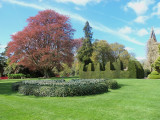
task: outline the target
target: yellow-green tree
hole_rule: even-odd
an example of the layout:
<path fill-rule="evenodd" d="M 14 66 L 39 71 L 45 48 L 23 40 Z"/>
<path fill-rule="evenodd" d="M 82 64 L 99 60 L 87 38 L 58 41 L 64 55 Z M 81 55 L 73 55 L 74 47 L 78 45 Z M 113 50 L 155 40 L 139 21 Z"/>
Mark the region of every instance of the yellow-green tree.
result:
<path fill-rule="evenodd" d="M 129 61 L 131 56 L 130 55 L 127 50 L 126 50 L 124 45 L 117 43 L 112 43 L 114 44 L 110 44 L 111 48 L 113 52 L 114 60 L 117 61 L 115 60 L 119 59 L 123 62 L 124 66 L 124 67 L 128 66 Z"/>
<path fill-rule="evenodd" d="M 93 44 L 93 51 L 91 59 L 93 62 L 93 63 L 98 64 L 96 63 L 101 63 L 103 66 L 103 68 L 108 61 L 113 61 L 114 59 L 114 57 L 112 53 L 113 53 L 111 48 L 109 44 L 108 44 L 106 40 L 96 40 Z"/>

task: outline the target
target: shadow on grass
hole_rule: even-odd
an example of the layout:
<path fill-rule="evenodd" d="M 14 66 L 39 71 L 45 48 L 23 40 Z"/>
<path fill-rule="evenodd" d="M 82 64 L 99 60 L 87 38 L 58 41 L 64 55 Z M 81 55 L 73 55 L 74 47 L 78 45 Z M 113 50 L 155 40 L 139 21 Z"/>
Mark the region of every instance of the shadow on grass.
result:
<path fill-rule="evenodd" d="M 1 94 L 6 95 L 10 95 L 16 93 L 11 90 L 12 83 L 0 83 L 0 96 Z"/>
<path fill-rule="evenodd" d="M 130 85 L 123 84 L 119 84 L 119 88 L 118 89 L 122 87 L 128 86 Z"/>

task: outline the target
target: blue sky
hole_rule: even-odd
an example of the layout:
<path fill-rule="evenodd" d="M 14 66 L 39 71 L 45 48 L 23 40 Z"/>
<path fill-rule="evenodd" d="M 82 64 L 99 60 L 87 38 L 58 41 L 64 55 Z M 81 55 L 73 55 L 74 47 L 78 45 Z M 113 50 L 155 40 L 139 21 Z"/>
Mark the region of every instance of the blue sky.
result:
<path fill-rule="evenodd" d="M 154 28 L 156 35 L 158 41 L 160 41 L 160 1 L 156 0 L 0 0 L 0 47 L 0 51 L 3 51 L 8 42 L 11 41 L 10 35 L 14 34 L 17 32 L 22 30 L 27 24 L 26 19 L 32 16 L 34 16 L 40 11 L 47 9 L 52 9 L 62 14 L 66 15 L 70 17 L 72 26 L 76 30 L 74 38 L 79 38 L 84 36 L 83 29 L 85 22 L 88 20 L 92 28 L 93 34 L 94 39 L 107 40 L 107 42 L 112 43 L 117 42 L 124 45 L 129 52 L 134 52 L 138 60 L 144 59 L 146 55 L 146 43 L 150 35 L 151 27 L 155 27 Z"/>

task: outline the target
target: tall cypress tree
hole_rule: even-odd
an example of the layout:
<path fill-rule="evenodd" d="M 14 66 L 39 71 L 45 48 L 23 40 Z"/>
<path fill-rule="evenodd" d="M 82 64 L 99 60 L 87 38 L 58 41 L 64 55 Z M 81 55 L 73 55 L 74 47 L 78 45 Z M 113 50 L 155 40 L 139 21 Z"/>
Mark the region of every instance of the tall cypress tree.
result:
<path fill-rule="evenodd" d="M 89 24 L 89 22 L 87 21 L 83 29 L 83 30 L 85 34 L 85 38 L 83 38 L 83 41 L 82 46 L 78 52 L 77 56 L 78 56 L 79 61 L 85 64 L 86 65 L 92 62 L 90 58 L 92 55 L 93 50 L 92 45 L 92 37 L 93 33 L 91 32 L 92 28 Z"/>

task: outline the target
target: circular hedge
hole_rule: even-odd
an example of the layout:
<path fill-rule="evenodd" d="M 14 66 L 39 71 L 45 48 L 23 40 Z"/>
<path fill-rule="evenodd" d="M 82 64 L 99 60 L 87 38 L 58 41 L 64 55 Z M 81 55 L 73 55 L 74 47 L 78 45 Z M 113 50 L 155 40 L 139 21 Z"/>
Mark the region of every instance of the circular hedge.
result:
<path fill-rule="evenodd" d="M 20 82 L 14 83 L 12 86 L 12 90 L 17 91 L 22 94 L 27 95 L 44 96 L 57 96 L 61 97 L 72 96 L 79 96 L 95 94 L 103 93 L 108 91 L 108 86 L 109 88 L 107 80 L 101 79 L 74 79 L 69 81 L 61 80 L 28 80 Z"/>

